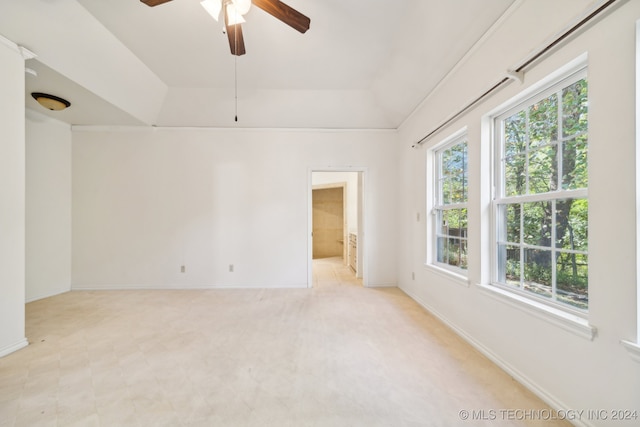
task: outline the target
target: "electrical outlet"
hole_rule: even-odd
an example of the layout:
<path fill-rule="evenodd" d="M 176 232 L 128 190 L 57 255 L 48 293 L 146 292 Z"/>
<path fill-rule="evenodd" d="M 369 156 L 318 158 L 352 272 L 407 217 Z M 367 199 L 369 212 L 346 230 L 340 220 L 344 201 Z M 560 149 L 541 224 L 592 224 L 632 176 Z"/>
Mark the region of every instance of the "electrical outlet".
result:
<path fill-rule="evenodd" d="M 187 272 L 186 271 L 186 266 L 182 265 L 180 268 L 180 272 L 183 273 Z"/>
<path fill-rule="evenodd" d="M 412 272 L 412 280 L 415 280 L 415 272 Z"/>
<path fill-rule="evenodd" d="M 233 264 L 229 264 L 229 272 L 234 272 L 234 266 Z"/>

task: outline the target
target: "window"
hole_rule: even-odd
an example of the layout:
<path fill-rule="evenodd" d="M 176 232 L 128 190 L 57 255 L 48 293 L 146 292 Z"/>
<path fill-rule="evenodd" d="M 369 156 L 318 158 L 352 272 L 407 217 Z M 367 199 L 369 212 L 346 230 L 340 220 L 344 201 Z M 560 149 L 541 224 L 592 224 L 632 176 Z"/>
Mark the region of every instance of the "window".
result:
<path fill-rule="evenodd" d="M 588 308 L 588 202 L 587 195 L 588 105 L 586 68 L 582 68 L 548 86 L 542 91 L 493 118 L 495 187 L 493 207 L 495 242 L 493 246 L 493 284 L 531 298 L 574 311 L 585 313 Z"/>
<path fill-rule="evenodd" d="M 467 168 L 467 142 L 466 135 L 454 135 L 434 150 L 434 177 L 433 228 L 434 243 L 432 264 L 466 275 L 467 265 L 467 200 L 468 177 Z"/>

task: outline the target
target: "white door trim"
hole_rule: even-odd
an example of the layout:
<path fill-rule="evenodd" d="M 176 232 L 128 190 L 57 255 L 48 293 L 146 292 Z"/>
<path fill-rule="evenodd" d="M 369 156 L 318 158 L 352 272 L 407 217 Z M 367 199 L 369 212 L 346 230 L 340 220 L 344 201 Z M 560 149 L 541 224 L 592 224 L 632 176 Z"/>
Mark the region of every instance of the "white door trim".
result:
<path fill-rule="evenodd" d="M 312 198 L 313 182 L 312 177 L 314 172 L 356 172 L 361 174 L 359 179 L 358 192 L 359 207 L 358 208 L 358 230 L 357 235 L 358 243 L 357 247 L 358 269 L 357 277 L 362 279 L 363 286 L 368 288 L 368 275 L 367 238 L 368 216 L 366 205 L 367 199 L 367 186 L 366 188 L 368 168 L 364 167 L 342 166 L 323 166 L 321 167 L 311 167 L 308 171 L 308 199 L 307 203 L 308 207 L 308 230 L 307 237 L 308 243 L 307 248 L 307 270 L 308 274 L 307 285 L 310 289 L 313 285 L 313 271 L 312 267 L 313 255 L 313 243 L 312 239 L 313 225 L 313 213 Z"/>

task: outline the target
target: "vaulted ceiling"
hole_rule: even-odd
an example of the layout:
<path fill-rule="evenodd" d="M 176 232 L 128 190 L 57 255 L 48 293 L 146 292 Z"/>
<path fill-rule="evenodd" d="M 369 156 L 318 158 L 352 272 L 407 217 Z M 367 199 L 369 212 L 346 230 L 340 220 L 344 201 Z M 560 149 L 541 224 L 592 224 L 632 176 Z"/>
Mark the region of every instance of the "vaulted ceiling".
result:
<path fill-rule="evenodd" d="M 188 127 L 395 129 L 404 121 L 516 0 L 284 0 L 287 4 L 311 18 L 310 30 L 302 35 L 256 7 L 249 11 L 243 29 L 247 54 L 239 57 L 232 56 L 221 24 L 212 19 L 196 0 L 176 0 L 151 8 L 136 0 L 0 0 L 0 35 L 37 54 L 25 64 L 38 75 L 26 74 L 26 93 L 45 92 L 68 99 L 72 104 L 66 111 L 52 112 L 44 109 L 27 95 L 26 106 L 75 125 L 146 125 Z"/>

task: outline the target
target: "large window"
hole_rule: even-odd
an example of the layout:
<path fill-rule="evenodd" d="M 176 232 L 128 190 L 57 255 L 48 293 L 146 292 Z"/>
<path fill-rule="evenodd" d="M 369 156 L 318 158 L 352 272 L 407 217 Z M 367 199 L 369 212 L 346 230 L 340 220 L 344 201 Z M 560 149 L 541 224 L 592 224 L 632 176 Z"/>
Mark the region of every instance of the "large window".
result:
<path fill-rule="evenodd" d="M 572 310 L 584 312 L 588 309 L 588 201 L 587 197 L 588 105 L 586 69 L 582 69 L 567 76 L 494 118 L 495 158 L 495 191 L 493 204 L 495 240 L 493 252 L 493 284 L 532 298 Z"/>
<path fill-rule="evenodd" d="M 466 275 L 467 263 L 467 190 L 468 184 L 467 161 L 467 144 L 466 135 L 461 135 L 446 141 L 434 151 L 434 200 L 433 205 L 434 250 L 433 264 L 446 268 Z"/>

